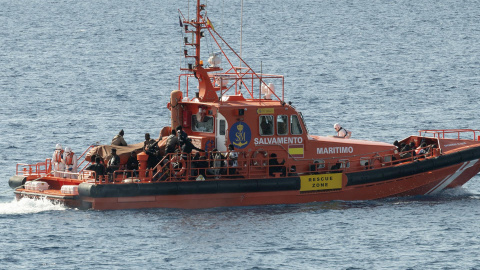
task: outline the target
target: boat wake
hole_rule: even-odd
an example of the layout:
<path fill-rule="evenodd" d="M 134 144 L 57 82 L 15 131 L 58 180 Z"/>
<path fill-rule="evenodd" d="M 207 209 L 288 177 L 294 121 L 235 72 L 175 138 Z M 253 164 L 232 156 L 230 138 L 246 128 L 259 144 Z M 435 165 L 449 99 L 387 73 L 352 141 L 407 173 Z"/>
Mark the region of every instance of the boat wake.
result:
<path fill-rule="evenodd" d="M 397 197 L 382 199 L 381 201 L 397 203 L 425 202 L 430 203 L 440 203 L 453 201 L 470 200 L 480 200 L 480 194 L 473 193 L 467 189 L 462 187 L 454 188 L 442 191 L 441 193 L 433 195 L 424 195 L 401 197 Z"/>
<path fill-rule="evenodd" d="M 66 210 L 66 207 L 62 205 L 53 203 L 52 201 L 45 199 L 36 199 L 36 200 L 28 198 L 23 198 L 18 201 L 15 198 L 12 202 L 0 203 L 0 215 L 10 215 L 27 214 L 38 213 L 48 211 L 61 211 Z"/>

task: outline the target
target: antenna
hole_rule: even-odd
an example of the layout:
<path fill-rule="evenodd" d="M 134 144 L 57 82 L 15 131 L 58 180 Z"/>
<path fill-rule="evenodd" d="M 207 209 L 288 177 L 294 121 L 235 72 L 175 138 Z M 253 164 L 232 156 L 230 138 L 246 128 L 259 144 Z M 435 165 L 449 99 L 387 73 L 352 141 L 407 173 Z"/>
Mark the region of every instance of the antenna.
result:
<path fill-rule="evenodd" d="M 240 29 L 240 50 L 239 52 L 240 58 L 242 57 L 242 36 L 243 28 L 242 30 L 243 26 L 243 0 L 241 0 L 241 12 Z M 240 65 L 239 64 L 240 68 L 242 66 L 242 62 L 240 59 Z"/>

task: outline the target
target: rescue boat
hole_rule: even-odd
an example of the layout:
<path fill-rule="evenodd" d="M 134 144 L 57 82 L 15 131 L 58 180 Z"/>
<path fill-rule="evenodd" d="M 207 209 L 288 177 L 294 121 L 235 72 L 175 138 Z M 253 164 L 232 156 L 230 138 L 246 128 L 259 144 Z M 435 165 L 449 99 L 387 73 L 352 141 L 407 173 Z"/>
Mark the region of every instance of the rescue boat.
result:
<path fill-rule="evenodd" d="M 423 130 L 394 144 L 330 136 L 320 136 L 309 134 L 301 113 L 290 103 L 284 102 L 284 77 L 279 75 L 256 73 L 215 30 L 206 14 L 206 5 L 197 0 L 195 19 L 189 20 L 181 15 L 180 23 L 184 31 L 184 55 L 187 61 L 178 78 L 178 89 L 172 92 L 168 107 L 171 112 L 171 125 L 161 128 L 159 139 L 154 145 L 145 147 L 144 143 L 126 146 L 97 145 L 88 147 L 78 159 L 76 173 L 55 170 L 52 159 L 48 158 L 35 164 L 17 164 L 15 175 L 10 178 L 9 184 L 17 198 L 44 198 L 82 209 L 181 208 L 203 208 L 279 204 L 293 204 L 337 200 L 372 200 L 391 197 L 435 194 L 447 189 L 462 186 L 480 171 L 480 130 L 466 129 L 442 130 Z M 121 159 L 117 170 L 105 175 L 87 168 L 94 162 L 92 156 L 101 156 L 106 164 L 114 147 Z M 184 134 L 197 150 L 182 152 L 176 146 L 177 152 L 167 151 L 166 145 L 171 143 L 169 136 L 178 126 L 182 127 Z M 209 34 L 220 50 L 208 56 L 207 64 L 202 61 L 201 40 Z M 132 152 L 137 154 L 138 169 L 129 170 L 125 164 Z M 222 61 L 228 62 L 227 69 L 222 65 Z M 149 165 L 151 159 L 156 160 L 153 166 Z M 197 92 L 190 91 L 192 84 Z M 401 145 L 411 145 L 405 149 Z M 238 61 L 240 66 L 232 65 Z"/>

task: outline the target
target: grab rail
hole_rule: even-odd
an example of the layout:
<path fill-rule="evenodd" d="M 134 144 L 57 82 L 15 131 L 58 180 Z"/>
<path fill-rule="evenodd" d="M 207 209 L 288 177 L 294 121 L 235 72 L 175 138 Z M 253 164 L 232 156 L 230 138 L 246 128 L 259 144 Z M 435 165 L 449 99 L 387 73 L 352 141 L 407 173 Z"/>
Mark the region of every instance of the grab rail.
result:
<path fill-rule="evenodd" d="M 432 134 L 434 138 L 445 138 L 446 135 L 451 134 L 456 134 L 457 139 L 461 139 L 461 134 L 468 133 L 473 133 L 473 140 L 478 141 L 480 141 L 480 130 L 470 129 L 437 129 L 435 130 L 419 130 L 420 137 L 421 135 L 422 137 L 422 133 L 427 134 Z"/>

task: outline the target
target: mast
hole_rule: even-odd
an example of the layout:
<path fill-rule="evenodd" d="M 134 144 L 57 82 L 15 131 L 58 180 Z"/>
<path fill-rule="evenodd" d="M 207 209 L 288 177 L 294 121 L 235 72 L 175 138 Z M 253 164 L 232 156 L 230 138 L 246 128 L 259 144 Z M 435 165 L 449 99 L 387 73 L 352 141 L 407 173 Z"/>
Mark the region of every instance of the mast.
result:
<path fill-rule="evenodd" d="M 220 87 L 214 87 L 207 72 L 217 71 L 221 69 L 218 67 L 211 67 L 205 68 L 201 59 L 201 40 L 204 35 L 203 29 L 212 28 L 208 18 L 203 15 L 206 5 L 199 3 L 202 1 L 197 0 L 195 19 L 189 21 L 185 19 L 183 22 L 185 26 L 184 30 L 186 34 L 192 33 L 192 41 L 188 41 L 188 37 L 185 37 L 185 46 L 195 46 L 195 55 L 191 56 L 187 54 L 187 50 L 184 50 L 185 58 L 194 58 L 194 64 L 189 64 L 187 68 L 181 68 L 181 70 L 192 72 L 198 81 L 199 87 L 199 100 L 205 102 L 218 102 L 218 96 L 216 91 L 220 90 Z M 187 28 L 189 24 L 193 29 L 192 31 Z"/>
<path fill-rule="evenodd" d="M 263 99 L 260 92 L 258 98 L 254 96 L 254 85 L 253 81 L 260 80 L 261 86 L 265 85 L 271 95 L 265 97 L 267 100 L 272 95 L 283 102 L 283 98 L 278 97 L 273 88 L 273 84 L 268 84 L 263 82 L 264 79 L 280 81 L 283 90 L 284 82 L 284 77 L 280 75 L 266 74 L 258 74 L 241 58 L 242 48 L 240 48 L 240 55 L 216 32 L 212 24 L 206 14 L 206 4 L 201 4 L 201 0 L 197 0 L 195 12 L 195 18 L 186 20 L 183 16 L 184 34 L 184 57 L 190 60 L 187 67 L 180 68 L 180 70 L 188 72 L 188 74 L 181 74 L 187 78 L 187 89 L 188 87 L 188 78 L 195 77 L 198 81 L 198 100 L 201 102 L 220 102 L 219 95 L 223 95 L 223 90 L 235 89 L 235 95 L 242 95 L 242 91 L 238 89 L 244 88 L 248 93 L 251 99 Z M 217 72 L 223 69 L 219 66 L 220 60 L 214 55 L 210 56 L 209 65 L 204 65 L 201 56 L 201 42 L 207 32 L 216 44 L 230 67 L 223 73 Z M 240 66 L 234 66 L 233 62 L 229 58 L 219 42 L 223 42 L 230 52 L 240 60 Z M 242 36 L 243 14 L 243 0 L 242 5 L 241 31 L 240 36 Z M 193 49 L 189 51 L 194 55 L 188 54 L 187 45 Z M 242 43 L 242 37 L 240 37 L 240 43 Z M 262 87 L 258 90 L 262 92 Z M 216 71 L 217 73 L 209 74 Z M 220 94 L 216 93 L 220 90 Z"/>

